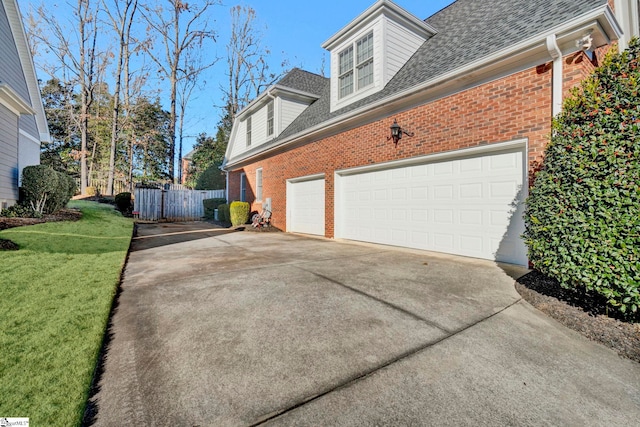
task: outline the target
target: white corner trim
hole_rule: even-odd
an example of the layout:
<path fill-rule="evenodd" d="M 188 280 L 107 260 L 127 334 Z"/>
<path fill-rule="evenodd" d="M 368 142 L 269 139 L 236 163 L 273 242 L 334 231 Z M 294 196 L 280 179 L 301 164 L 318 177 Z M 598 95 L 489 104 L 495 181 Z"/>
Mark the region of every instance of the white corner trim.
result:
<path fill-rule="evenodd" d="M 19 132 L 19 134 L 23 136 L 33 142 L 39 145 L 41 145 L 41 141 L 39 140 L 22 129 L 20 129 Z"/>

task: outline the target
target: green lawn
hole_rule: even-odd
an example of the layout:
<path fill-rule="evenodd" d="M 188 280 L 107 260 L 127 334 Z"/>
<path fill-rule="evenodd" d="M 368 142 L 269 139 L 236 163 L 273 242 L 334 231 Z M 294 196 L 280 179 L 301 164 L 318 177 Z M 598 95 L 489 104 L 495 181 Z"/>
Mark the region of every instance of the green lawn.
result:
<path fill-rule="evenodd" d="M 9 239 L 21 246 L 19 251 L 0 251 L 0 416 L 29 417 L 31 426 L 68 426 L 79 425 L 102 341 L 110 309 L 124 263 L 132 232 L 132 221 L 123 217 L 110 206 L 89 202 L 71 202 L 69 206 L 81 208 L 84 217 L 78 222 L 59 222 L 9 229 L 0 232 L 0 238 Z"/>

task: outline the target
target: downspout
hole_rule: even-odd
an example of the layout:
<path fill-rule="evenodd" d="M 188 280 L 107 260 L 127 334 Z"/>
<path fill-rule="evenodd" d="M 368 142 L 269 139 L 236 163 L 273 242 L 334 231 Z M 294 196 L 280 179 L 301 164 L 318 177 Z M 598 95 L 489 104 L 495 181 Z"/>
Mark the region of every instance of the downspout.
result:
<path fill-rule="evenodd" d="M 562 60 L 563 58 L 562 53 L 558 46 L 555 34 L 547 36 L 546 43 L 547 49 L 553 61 L 552 78 L 552 114 L 554 118 L 561 112 L 563 96 L 563 64 Z"/>

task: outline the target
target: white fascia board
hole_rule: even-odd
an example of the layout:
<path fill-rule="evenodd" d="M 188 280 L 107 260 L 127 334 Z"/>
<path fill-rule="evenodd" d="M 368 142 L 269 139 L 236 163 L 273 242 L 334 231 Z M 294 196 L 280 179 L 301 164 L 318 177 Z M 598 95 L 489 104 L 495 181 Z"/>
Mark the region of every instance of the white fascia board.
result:
<path fill-rule="evenodd" d="M 331 50 L 358 31 L 363 27 L 383 13 L 393 17 L 398 21 L 402 23 L 408 28 L 427 39 L 437 33 L 434 28 L 391 1 L 387 0 L 379 0 L 331 37 L 320 46 L 325 49 Z"/>
<path fill-rule="evenodd" d="M 38 130 L 41 140 L 46 143 L 51 142 L 51 138 L 45 113 L 34 64 L 30 49 L 28 43 L 19 8 L 16 0 L 8 0 L 3 2 L 16 47 L 19 55 L 20 61 L 28 89 L 32 110 L 31 114 L 35 115 Z"/>
<path fill-rule="evenodd" d="M 367 117 L 380 116 L 383 111 L 399 112 L 424 103 L 424 98 L 448 87 L 449 93 L 457 87 L 462 90 L 475 86 L 473 79 L 481 81 L 493 72 L 497 73 L 506 68 L 516 70 L 524 66 L 532 66 L 532 57 L 536 60 L 553 60 L 546 47 L 547 36 L 558 34 L 566 35 L 573 34 L 590 22 L 597 22 L 604 31 L 608 31 L 607 37 L 611 40 L 617 40 L 619 26 L 609 6 L 605 5 L 567 23 L 549 30 L 502 50 L 415 86 L 341 115 L 279 141 L 259 152 L 252 153 L 240 158 L 231 160 L 226 167 L 231 168 L 249 161 L 254 157 L 263 156 L 273 151 L 281 149 L 287 145 L 299 142 L 303 139 L 319 139 L 321 134 L 335 132 L 335 128 L 348 128 L 351 122 L 366 122 Z M 575 44 L 572 51 L 577 51 Z"/>
<path fill-rule="evenodd" d="M 0 103 L 17 115 L 26 114 L 31 115 L 35 115 L 35 112 L 31 106 L 6 83 L 0 83 Z"/>

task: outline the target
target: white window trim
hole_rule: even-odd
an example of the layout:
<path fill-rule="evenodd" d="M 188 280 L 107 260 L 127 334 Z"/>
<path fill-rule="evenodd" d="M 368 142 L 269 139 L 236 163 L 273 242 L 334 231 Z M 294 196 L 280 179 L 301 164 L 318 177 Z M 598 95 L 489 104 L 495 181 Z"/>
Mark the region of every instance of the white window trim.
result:
<path fill-rule="evenodd" d="M 375 58 L 375 50 L 373 45 L 374 33 L 373 28 L 361 36 L 357 38 L 347 46 L 342 49 L 337 53 L 338 67 L 338 85 L 337 90 L 338 100 L 341 101 L 357 95 L 373 86 L 375 82 L 375 68 L 374 64 Z M 358 63 L 358 47 L 360 43 L 371 38 L 371 55 L 366 58 L 362 61 Z M 372 70 L 371 81 L 367 84 L 361 87 L 359 85 L 358 71 L 369 64 L 371 64 Z M 351 66 L 340 74 L 340 57 L 347 52 L 351 55 L 350 62 Z M 341 87 L 342 79 L 351 75 L 351 91 L 343 95 L 341 92 Z"/>
<path fill-rule="evenodd" d="M 260 168 L 256 169 L 256 202 L 262 202 L 263 198 L 263 168 Z"/>

